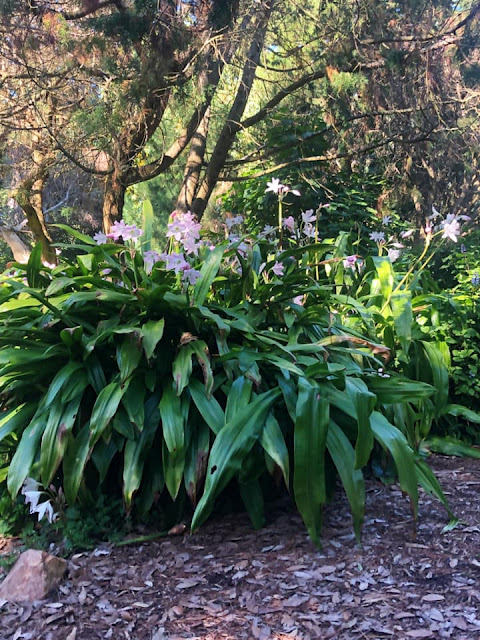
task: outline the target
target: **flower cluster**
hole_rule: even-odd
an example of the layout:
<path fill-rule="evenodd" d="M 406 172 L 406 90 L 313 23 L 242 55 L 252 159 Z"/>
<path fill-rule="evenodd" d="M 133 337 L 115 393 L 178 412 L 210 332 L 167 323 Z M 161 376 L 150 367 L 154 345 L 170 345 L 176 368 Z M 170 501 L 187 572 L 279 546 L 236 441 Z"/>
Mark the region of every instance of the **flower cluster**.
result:
<path fill-rule="evenodd" d="M 24 483 L 21 493 L 25 496 L 25 502 L 30 505 L 30 514 L 36 513 L 39 521 L 46 517 L 49 522 L 52 523 L 58 519 L 58 513 L 55 512 L 51 501 L 45 491 L 40 490 L 41 484 L 31 478 L 27 478 Z M 47 500 L 40 503 L 40 498 L 43 496 L 47 496 Z"/>
<path fill-rule="evenodd" d="M 112 239 L 116 242 L 121 239 L 122 241 L 135 240 L 143 235 L 143 230 L 139 229 L 136 225 L 127 225 L 123 219 L 115 222 L 112 226 L 108 234 L 101 232 L 96 233 L 93 238 L 97 243 L 99 245 L 107 243 L 108 239 Z"/>
<path fill-rule="evenodd" d="M 201 225 L 197 221 L 195 217 L 191 212 L 181 213 L 174 211 L 171 216 L 171 221 L 167 226 L 166 238 L 171 238 L 182 246 L 187 255 L 193 255 L 197 256 L 200 245 L 200 233 Z"/>
<path fill-rule="evenodd" d="M 282 196 L 288 193 L 292 193 L 293 195 L 300 196 L 301 194 L 298 190 L 292 189 L 288 186 L 281 183 L 279 179 L 273 178 L 271 182 L 267 182 L 267 187 L 265 192 L 271 192 L 277 195 Z"/>

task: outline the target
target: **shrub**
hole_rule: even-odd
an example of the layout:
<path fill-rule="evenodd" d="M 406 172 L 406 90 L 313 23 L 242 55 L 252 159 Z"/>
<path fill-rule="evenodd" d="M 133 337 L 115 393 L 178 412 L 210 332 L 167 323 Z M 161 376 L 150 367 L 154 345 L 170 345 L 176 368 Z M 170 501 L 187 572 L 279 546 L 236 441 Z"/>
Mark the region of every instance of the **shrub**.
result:
<path fill-rule="evenodd" d="M 192 531 L 199 527 L 211 513 L 218 495 L 234 480 L 255 527 L 264 524 L 263 476 L 280 474 L 293 497 L 312 539 L 319 544 L 322 510 L 339 477 L 350 503 L 355 533 L 359 536 L 364 513 L 365 494 L 363 473 L 376 443 L 393 459 L 402 491 L 408 494 L 416 515 L 419 483 L 446 503 L 435 477 L 407 440 L 406 415 L 421 408 L 436 391 L 432 386 L 395 371 L 384 372 L 392 349 L 398 362 L 409 349 L 412 302 L 409 292 L 396 288 L 390 259 L 380 256 L 367 260 L 364 274 L 349 265 L 349 239 L 342 233 L 336 242 L 314 242 L 315 214 L 307 211 L 298 221 L 283 219 L 279 209 L 279 235 L 269 228 L 257 237 L 241 236 L 239 219 L 229 220 L 229 237 L 212 248 L 212 239 L 199 240 L 199 226 L 190 214 L 174 217 L 169 226 L 169 253 L 157 255 L 139 229 L 118 222 L 111 235 L 115 243 L 98 233 L 95 240 L 70 230 L 77 242 L 63 247 L 73 256 L 52 269 L 41 264 L 39 246 L 34 250 L 28 264 L 3 277 L 0 292 L 0 385 L 3 413 L 0 423 L 0 440 L 11 440 L 7 482 L 10 493 L 15 497 L 29 475 L 45 485 L 62 486 L 68 505 L 88 502 L 97 487 L 114 498 L 122 494 L 125 508 L 147 513 L 156 502 L 180 501 L 185 494 L 193 507 Z"/>

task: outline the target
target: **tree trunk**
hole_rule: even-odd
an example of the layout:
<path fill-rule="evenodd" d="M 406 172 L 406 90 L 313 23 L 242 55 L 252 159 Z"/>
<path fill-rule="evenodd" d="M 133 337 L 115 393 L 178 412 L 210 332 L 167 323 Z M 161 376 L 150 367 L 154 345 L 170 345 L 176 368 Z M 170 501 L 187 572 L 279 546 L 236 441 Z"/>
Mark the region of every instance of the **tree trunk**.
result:
<path fill-rule="evenodd" d="M 12 229 L 6 227 L 0 226 L 0 235 L 7 244 L 12 252 L 14 260 L 20 263 L 27 263 L 31 252 L 30 247 L 22 241 L 18 234 Z"/>
<path fill-rule="evenodd" d="M 103 206 L 103 227 L 105 234 L 109 233 L 113 224 L 121 219 L 124 205 L 125 197 L 126 187 L 118 172 L 114 171 L 112 175 L 107 177 L 105 184 L 105 190 Z"/>
<path fill-rule="evenodd" d="M 240 123 L 252 88 L 264 43 L 268 25 L 274 4 L 274 0 L 265 3 L 263 13 L 259 18 L 256 26 L 243 70 L 242 77 L 232 106 L 228 115 L 227 120 L 220 133 L 206 170 L 205 175 L 199 187 L 191 208 L 200 220 L 203 214 L 237 134 L 241 127 Z"/>
<path fill-rule="evenodd" d="M 42 247 L 42 258 L 44 262 L 51 264 L 56 264 L 57 260 L 55 249 L 52 246 L 52 240 L 47 230 L 44 219 L 43 210 L 43 192 L 46 180 L 48 176 L 48 168 L 53 161 L 53 157 L 47 156 L 40 152 L 34 152 L 33 157 L 35 167 L 31 174 L 24 179 L 14 193 L 13 196 L 24 212 L 27 218 L 28 226 L 32 232 L 36 241 L 41 243 Z"/>
<path fill-rule="evenodd" d="M 177 200 L 176 210 L 184 213 L 190 210 L 195 196 L 204 159 L 209 125 L 210 113 L 210 108 L 209 106 L 197 129 L 193 137 L 187 161 L 180 193 Z"/>

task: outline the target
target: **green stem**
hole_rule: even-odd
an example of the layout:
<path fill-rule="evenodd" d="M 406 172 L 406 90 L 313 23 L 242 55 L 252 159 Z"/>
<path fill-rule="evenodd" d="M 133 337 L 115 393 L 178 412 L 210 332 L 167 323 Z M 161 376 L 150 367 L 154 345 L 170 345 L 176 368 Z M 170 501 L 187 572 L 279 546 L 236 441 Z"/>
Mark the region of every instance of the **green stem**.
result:
<path fill-rule="evenodd" d="M 425 246 L 420 256 L 414 262 L 407 272 L 395 288 L 388 297 L 381 309 L 381 315 L 389 303 L 392 297 L 405 283 L 416 268 L 418 264 L 422 262 L 425 257 L 433 239 L 438 233 L 442 233 L 439 231 L 426 241 Z M 418 274 L 419 273 L 424 270 L 435 254 L 434 250 L 431 255 L 425 261 L 418 270 Z M 442 244 L 442 241 L 439 245 L 439 248 Z"/>
<path fill-rule="evenodd" d="M 136 538 L 132 538 L 124 539 L 118 542 L 114 542 L 114 546 L 119 547 L 128 545 L 133 544 L 139 544 L 153 540 L 165 537 L 169 535 L 168 531 L 162 531 L 156 533 L 138 537 Z"/>

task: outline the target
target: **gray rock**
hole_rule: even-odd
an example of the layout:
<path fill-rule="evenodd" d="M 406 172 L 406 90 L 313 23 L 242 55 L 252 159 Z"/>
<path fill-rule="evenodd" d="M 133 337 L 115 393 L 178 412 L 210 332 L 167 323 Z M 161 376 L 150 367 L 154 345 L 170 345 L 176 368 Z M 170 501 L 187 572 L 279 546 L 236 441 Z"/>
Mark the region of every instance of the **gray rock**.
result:
<path fill-rule="evenodd" d="M 52 589 L 58 586 L 67 569 L 67 562 L 63 559 L 51 555 L 45 552 L 31 549 L 26 551 L 21 554 L 5 579 L 0 585 L 0 598 L 12 602 L 32 601 L 44 599 Z"/>

